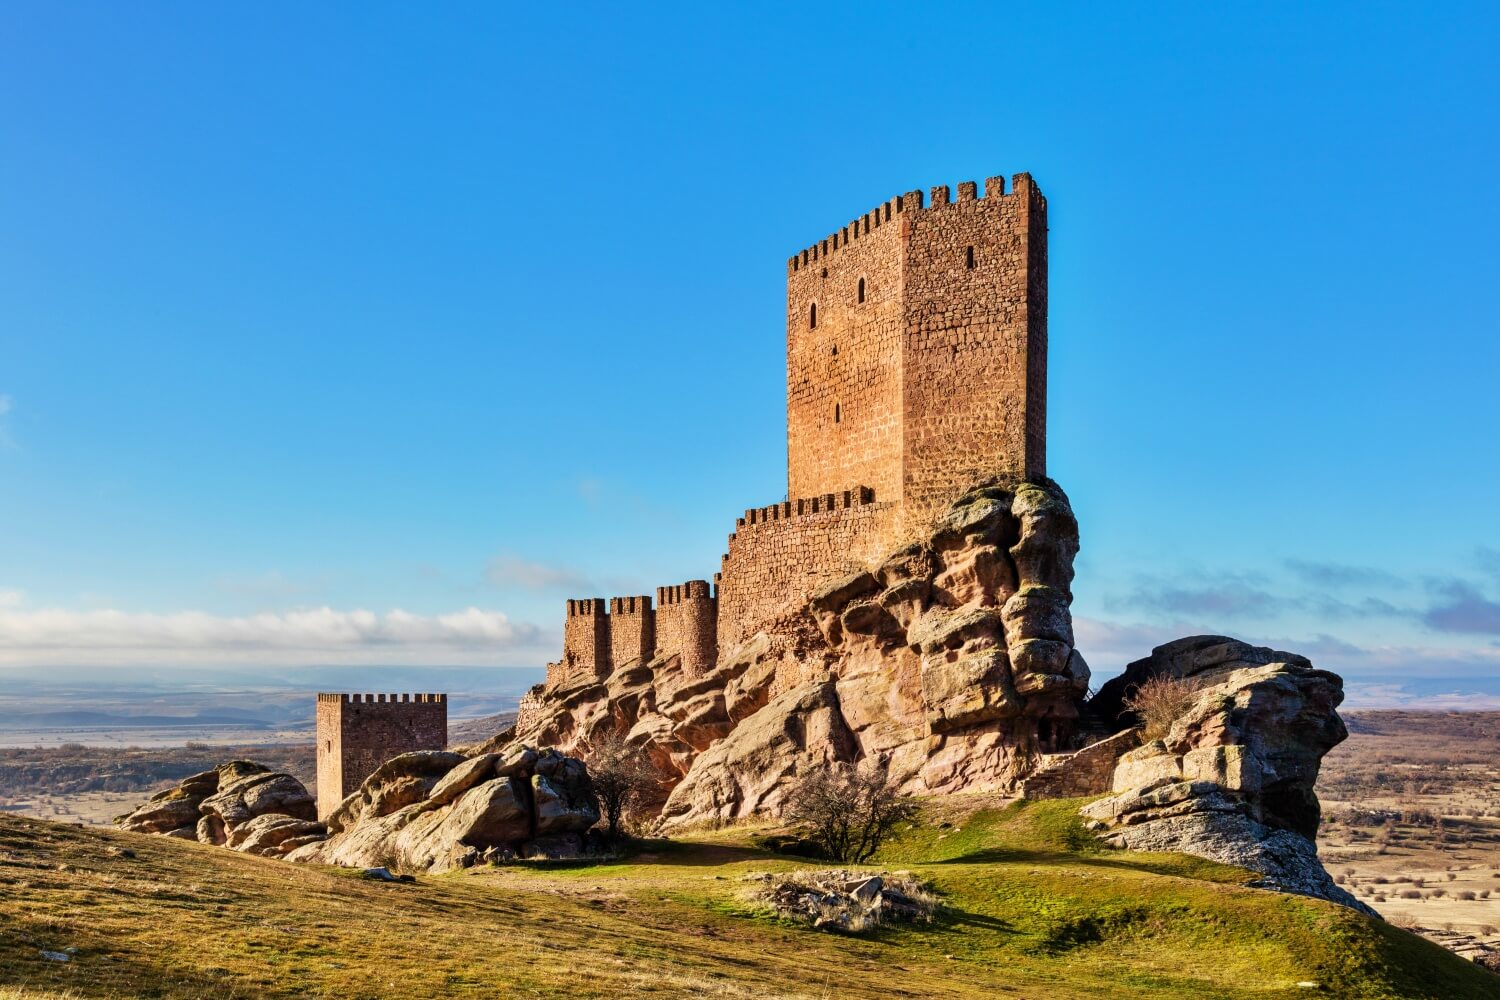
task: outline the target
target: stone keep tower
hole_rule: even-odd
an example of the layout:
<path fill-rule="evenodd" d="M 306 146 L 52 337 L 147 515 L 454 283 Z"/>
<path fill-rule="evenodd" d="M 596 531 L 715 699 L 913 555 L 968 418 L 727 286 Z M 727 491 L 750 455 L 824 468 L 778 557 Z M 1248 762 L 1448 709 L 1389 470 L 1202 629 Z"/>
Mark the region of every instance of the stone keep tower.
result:
<path fill-rule="evenodd" d="M 417 750 L 441 750 L 447 747 L 447 703 L 445 694 L 358 694 L 318 693 L 316 713 L 318 816 L 323 820 L 381 764 L 399 754 Z"/>
<path fill-rule="evenodd" d="M 947 186 L 934 187 L 925 208 L 920 190 L 890 200 L 788 261 L 788 497 L 824 496 L 863 486 L 873 489 L 875 501 L 900 504 L 898 531 L 916 529 L 975 481 L 1001 472 L 1032 480 L 1045 476 L 1047 257 L 1046 201 L 1029 174 L 1016 174 L 1007 194 L 1003 177 L 988 178 L 982 198 L 974 182 L 961 183 L 954 201 Z"/>

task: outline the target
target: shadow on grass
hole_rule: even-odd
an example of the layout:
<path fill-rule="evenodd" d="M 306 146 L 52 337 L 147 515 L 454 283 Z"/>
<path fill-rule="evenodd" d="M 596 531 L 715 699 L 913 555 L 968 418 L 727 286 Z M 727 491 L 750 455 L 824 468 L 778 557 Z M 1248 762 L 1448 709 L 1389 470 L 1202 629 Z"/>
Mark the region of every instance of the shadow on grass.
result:
<path fill-rule="evenodd" d="M 996 864 L 1075 865 L 1124 871 L 1130 871 L 1232 884 L 1250 880 L 1253 875 L 1228 866 L 1197 858 L 1167 854 L 1133 853 L 1122 855 L 1105 852 L 1091 853 L 1013 848 L 988 848 L 952 858 L 915 864 L 938 866 L 965 864 Z"/>

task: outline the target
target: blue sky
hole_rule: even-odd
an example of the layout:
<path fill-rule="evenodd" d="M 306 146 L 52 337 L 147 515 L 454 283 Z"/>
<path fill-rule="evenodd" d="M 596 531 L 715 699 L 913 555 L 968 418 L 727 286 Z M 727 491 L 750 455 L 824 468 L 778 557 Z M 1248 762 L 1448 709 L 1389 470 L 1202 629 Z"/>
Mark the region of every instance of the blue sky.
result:
<path fill-rule="evenodd" d="M 414 663 L 535 665 L 554 654 L 566 595 L 633 593 L 713 572 L 736 513 L 784 492 L 784 267 L 787 256 L 898 191 L 1030 170 L 1049 197 L 1051 232 L 1050 473 L 1070 492 L 1084 528 L 1075 606 L 1083 651 L 1103 674 L 1176 634 L 1218 630 L 1299 650 L 1372 686 L 1453 677 L 1476 689 L 1500 675 L 1500 467 L 1497 451 L 1500 16 L 1492 5 L 1152 5 L 1110 14 L 1095 6 L 691 5 L 329 5 L 15 4 L 0 13 L 0 664 Z"/>

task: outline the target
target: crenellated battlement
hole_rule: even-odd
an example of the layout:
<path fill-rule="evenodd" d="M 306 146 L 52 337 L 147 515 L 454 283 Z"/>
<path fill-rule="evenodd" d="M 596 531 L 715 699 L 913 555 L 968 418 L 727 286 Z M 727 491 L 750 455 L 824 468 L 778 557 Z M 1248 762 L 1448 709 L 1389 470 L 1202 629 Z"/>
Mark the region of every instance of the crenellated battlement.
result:
<path fill-rule="evenodd" d="M 604 600 L 600 598 L 590 598 L 588 599 L 568 599 L 567 604 L 567 617 L 593 617 L 604 616 L 607 612 Z"/>
<path fill-rule="evenodd" d="M 680 585 L 661 587 L 657 588 L 657 601 L 659 608 L 680 603 L 687 600 L 713 600 L 715 596 L 714 589 L 706 580 L 692 580 Z"/>
<path fill-rule="evenodd" d="M 609 615 L 628 614 L 638 614 L 651 610 L 652 606 L 650 596 L 613 597 L 608 599 L 608 611 Z"/>
<path fill-rule="evenodd" d="M 921 208 L 923 195 L 920 191 L 912 191 L 883 202 L 874 209 L 857 218 L 826 238 L 801 251 L 788 259 L 788 275 L 793 274 L 808 266 L 826 259 L 829 255 L 857 240 L 877 232 L 896 221 L 905 211 Z"/>
<path fill-rule="evenodd" d="M 446 704 L 447 696 L 442 693 L 378 693 L 318 693 L 317 701 L 321 703 L 360 704 L 392 704 L 411 703 Z"/>
<path fill-rule="evenodd" d="M 868 487 L 858 486 L 850 490 L 787 501 L 765 507 L 748 509 L 743 516 L 737 519 L 737 530 L 769 522 L 868 505 L 875 503 L 875 491 Z"/>
<path fill-rule="evenodd" d="M 1038 193 L 1029 173 L 1022 172 L 1012 176 L 1008 192 L 1004 175 L 985 178 L 982 198 L 976 181 L 964 181 L 957 184 L 958 196 L 954 201 L 949 185 L 932 186 L 925 202 L 923 191 L 914 190 L 888 200 L 821 240 L 788 259 L 787 267 L 789 276 L 812 264 L 824 261 L 831 255 L 892 223 L 905 214 L 963 204 L 978 203 L 993 206 L 1018 194 Z"/>

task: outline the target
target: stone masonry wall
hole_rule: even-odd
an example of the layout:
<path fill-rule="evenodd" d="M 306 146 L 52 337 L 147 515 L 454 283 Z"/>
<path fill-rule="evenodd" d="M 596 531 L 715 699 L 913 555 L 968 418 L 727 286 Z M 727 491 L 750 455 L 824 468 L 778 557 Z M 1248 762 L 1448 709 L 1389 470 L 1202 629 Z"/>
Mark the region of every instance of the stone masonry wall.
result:
<path fill-rule="evenodd" d="M 609 630 L 612 666 L 620 666 L 633 661 L 645 662 L 653 656 L 656 648 L 656 615 L 649 596 L 613 597 L 609 601 Z"/>
<path fill-rule="evenodd" d="M 718 640 L 717 630 L 718 602 L 709 583 L 701 579 L 676 586 L 657 588 L 657 635 L 656 656 L 661 657 L 680 654 L 683 674 L 689 677 L 699 676 L 712 668 L 717 660 Z"/>
<path fill-rule="evenodd" d="M 884 556 L 895 505 L 877 502 L 874 491 L 858 488 L 842 493 L 784 503 L 746 512 L 729 540 L 728 553 L 723 557 L 719 593 L 719 640 L 722 648 L 729 648 L 754 634 L 760 627 L 802 603 L 822 582 L 848 574 Z"/>
<path fill-rule="evenodd" d="M 904 213 L 904 232 L 908 233 L 903 280 L 906 326 L 903 365 L 903 501 L 906 531 L 918 531 L 975 481 L 1002 472 L 1035 482 L 1045 476 L 1046 328 L 1046 203 L 1029 175 L 1017 174 L 1010 194 L 1004 194 L 1004 178 L 989 178 L 983 199 L 972 181 L 959 184 L 957 201 L 951 201 L 947 186 L 934 187 L 929 208 Z"/>
<path fill-rule="evenodd" d="M 564 632 L 564 647 L 563 658 L 559 663 L 549 665 L 548 684 L 555 687 L 561 684 L 575 684 L 607 674 L 611 660 L 611 643 L 608 617 L 604 600 L 598 598 L 568 600 Z"/>
<path fill-rule="evenodd" d="M 383 762 L 400 754 L 416 750 L 445 749 L 447 745 L 447 703 L 445 694 L 355 694 L 319 693 L 317 703 L 317 783 L 319 818 L 327 816 Z"/>
<path fill-rule="evenodd" d="M 901 289 L 903 245 L 899 230 L 903 199 L 893 199 L 792 260 L 788 267 L 787 320 L 787 373 L 788 497 L 808 497 L 867 485 L 883 498 L 895 499 L 901 481 L 901 349 L 904 326 Z"/>
<path fill-rule="evenodd" d="M 1140 745 L 1140 735 L 1137 729 L 1128 729 L 1069 754 L 1060 754 L 1043 769 L 1023 780 L 1021 790 L 1023 797 L 1029 799 L 1047 799 L 1093 796 L 1110 793 L 1115 768 L 1119 757 Z"/>

